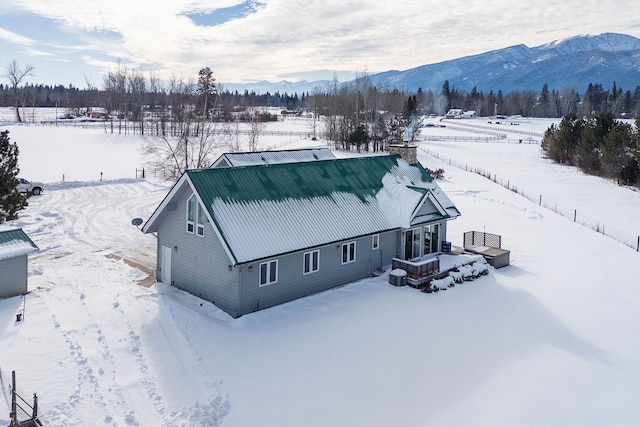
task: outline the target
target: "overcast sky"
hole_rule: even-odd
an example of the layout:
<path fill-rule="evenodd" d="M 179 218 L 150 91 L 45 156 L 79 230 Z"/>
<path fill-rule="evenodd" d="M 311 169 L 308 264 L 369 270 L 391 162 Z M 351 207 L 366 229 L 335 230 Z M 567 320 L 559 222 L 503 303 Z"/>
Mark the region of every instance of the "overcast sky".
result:
<path fill-rule="evenodd" d="M 524 2 L 501 0 L 436 1 L 432 0 L 274 0 L 252 1 L 224 0 L 54 0 L 23 0 L 0 3 L 0 47 L 3 75 L 9 62 L 15 60 L 21 66 L 35 66 L 34 75 L 26 80 L 31 83 L 60 84 L 85 88 L 88 83 L 102 89 L 104 74 L 119 67 L 142 72 L 146 78 L 152 72 L 163 80 L 172 77 L 195 80 L 199 69 L 209 66 L 220 83 L 238 83 L 289 80 L 349 79 L 356 72 L 373 74 L 382 71 L 407 69 L 520 44 L 531 47 L 578 35 L 614 32 L 640 37 L 640 21 L 635 0 L 539 0 Z M 0 81 L 5 84 L 9 81 L 3 76 Z"/>

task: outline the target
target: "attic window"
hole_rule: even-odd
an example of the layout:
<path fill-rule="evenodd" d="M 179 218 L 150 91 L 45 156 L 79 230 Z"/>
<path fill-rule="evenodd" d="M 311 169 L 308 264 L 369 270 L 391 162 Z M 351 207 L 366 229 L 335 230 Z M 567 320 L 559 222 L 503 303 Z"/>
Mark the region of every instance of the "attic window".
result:
<path fill-rule="evenodd" d="M 196 231 L 197 235 L 202 236 L 204 236 L 204 216 L 205 218 L 204 212 L 200 204 L 198 202 L 197 207 L 197 222 Z"/>
<path fill-rule="evenodd" d="M 200 236 L 204 236 L 204 223 L 205 217 L 204 212 L 202 208 L 196 198 L 194 194 L 187 200 L 187 205 L 186 231 L 191 234 L 195 233 Z"/>
<path fill-rule="evenodd" d="M 187 233 L 194 233 L 195 226 L 196 206 L 197 201 L 193 195 L 187 200 L 187 209 L 186 228 Z"/>

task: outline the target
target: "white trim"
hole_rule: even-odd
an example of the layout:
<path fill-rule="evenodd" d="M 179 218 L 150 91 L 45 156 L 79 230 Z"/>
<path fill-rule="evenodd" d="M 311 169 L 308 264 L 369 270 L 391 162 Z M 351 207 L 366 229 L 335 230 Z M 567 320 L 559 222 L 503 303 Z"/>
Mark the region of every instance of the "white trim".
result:
<path fill-rule="evenodd" d="M 350 242 L 344 243 L 342 244 L 341 257 L 341 263 L 342 265 L 352 263 L 356 261 L 356 244 L 355 240 Z M 353 250 L 351 251 L 349 247 L 353 245 Z M 346 254 L 345 253 L 345 247 L 347 247 L 347 251 Z M 345 255 L 346 255 L 347 255 L 347 259 L 345 262 Z"/>
<path fill-rule="evenodd" d="M 320 253 L 319 250 L 315 250 L 311 251 L 303 253 L 303 275 L 311 274 L 319 271 L 320 262 L 319 257 Z M 306 257 L 309 256 L 309 271 L 305 271 L 306 267 Z M 315 253 L 316 257 L 316 267 L 314 270 L 314 261 L 313 257 Z"/>
<path fill-rule="evenodd" d="M 372 238 L 371 243 L 372 241 L 372 250 L 378 250 L 380 247 L 380 236 L 379 234 L 375 234 L 371 236 Z"/>
<path fill-rule="evenodd" d="M 158 230 L 152 230 L 152 226 L 154 226 L 164 212 L 165 213 L 167 205 L 172 201 L 182 188 L 186 184 L 196 196 L 199 202 L 202 206 L 206 206 L 202 201 L 199 195 L 196 191 L 187 173 L 184 173 L 180 179 L 176 183 L 165 197 L 161 203 L 142 227 L 142 230 L 144 234 L 156 232 Z M 232 252 L 226 241 L 210 215 L 208 209 L 204 209 L 205 216 L 212 227 L 216 235 L 220 241 L 226 254 L 235 267 L 238 263 L 238 261 Z"/>
<path fill-rule="evenodd" d="M 190 234 L 195 234 L 195 227 L 197 215 L 196 213 L 198 204 L 198 200 L 193 193 L 187 200 L 186 205 L 186 232 Z M 193 219 L 189 219 L 190 209 L 193 202 Z"/>
<path fill-rule="evenodd" d="M 278 280 L 278 261 L 277 259 L 271 260 L 259 264 L 258 275 L 258 281 L 259 287 L 266 286 L 276 283 Z M 265 281 L 266 282 L 262 283 L 262 269 L 265 265 L 266 271 Z M 271 274 L 274 267 L 275 269 L 275 274 Z M 271 280 L 271 275 L 275 276 L 273 280 Z"/>
<path fill-rule="evenodd" d="M 201 236 L 199 237 L 204 237 L 204 228 L 205 221 L 204 221 L 206 217 L 204 213 L 204 210 L 199 202 L 197 202 L 196 212 L 195 231 L 196 235 Z"/>

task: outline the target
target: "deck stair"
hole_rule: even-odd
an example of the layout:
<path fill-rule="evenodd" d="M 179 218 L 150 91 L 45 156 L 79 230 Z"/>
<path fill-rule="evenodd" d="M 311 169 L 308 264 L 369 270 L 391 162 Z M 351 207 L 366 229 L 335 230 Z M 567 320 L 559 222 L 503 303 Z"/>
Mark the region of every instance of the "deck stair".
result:
<path fill-rule="evenodd" d="M 17 393 L 16 384 L 16 378 L 15 371 L 12 371 L 11 400 L 11 404 L 10 423 L 8 427 L 39 427 L 43 426 L 42 422 L 38 419 L 38 398 L 36 394 L 33 395 L 33 405 L 30 404 Z M 19 419 L 19 414 L 22 419 L 22 421 Z"/>

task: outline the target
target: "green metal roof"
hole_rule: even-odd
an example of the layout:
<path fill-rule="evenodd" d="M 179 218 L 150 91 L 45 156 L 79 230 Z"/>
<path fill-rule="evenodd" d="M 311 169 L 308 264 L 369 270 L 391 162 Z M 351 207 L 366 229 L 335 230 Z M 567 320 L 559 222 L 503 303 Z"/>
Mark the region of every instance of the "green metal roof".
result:
<path fill-rule="evenodd" d="M 37 245 L 27 236 L 22 229 L 13 229 L 15 230 L 0 231 L 0 245 L 6 245 L 12 242 L 17 241 L 25 242 L 31 245 L 34 249 L 38 249 Z"/>
<path fill-rule="evenodd" d="M 22 229 L 13 229 L 15 230 L 0 231 L 0 259 L 4 259 L 26 254 L 38 250 L 37 246 L 26 234 Z"/>
<path fill-rule="evenodd" d="M 187 185 L 193 189 L 234 265 L 391 230 L 410 227 L 415 215 L 422 219 L 451 218 L 461 215 L 432 177 L 419 165 L 410 165 L 398 155 L 379 155 L 374 156 L 292 163 L 270 164 L 189 170 L 179 180 L 143 227 L 144 233 L 157 232 L 166 207 Z M 435 204 L 427 201 L 434 197 Z"/>
<path fill-rule="evenodd" d="M 217 198 L 227 201 L 280 201 L 288 199 L 296 199 L 328 197 L 337 191 L 352 194 L 364 201 L 368 196 L 375 197 L 382 187 L 382 178 L 391 170 L 398 167 L 398 155 L 349 158 L 302 163 L 294 163 L 250 166 L 221 169 L 203 169 L 186 171 L 190 179 L 203 201 L 210 201 Z M 431 182 L 432 178 L 424 169 L 413 167 L 411 171 L 416 182 Z"/>

